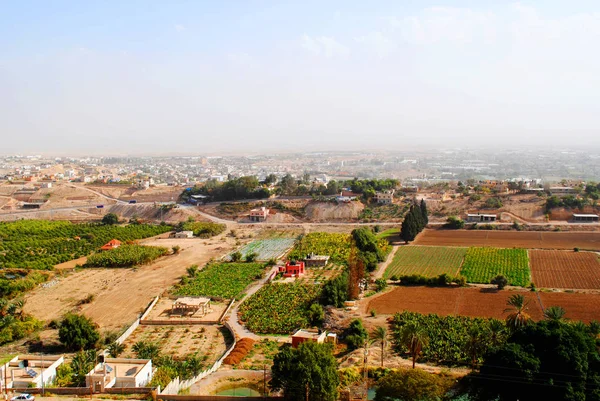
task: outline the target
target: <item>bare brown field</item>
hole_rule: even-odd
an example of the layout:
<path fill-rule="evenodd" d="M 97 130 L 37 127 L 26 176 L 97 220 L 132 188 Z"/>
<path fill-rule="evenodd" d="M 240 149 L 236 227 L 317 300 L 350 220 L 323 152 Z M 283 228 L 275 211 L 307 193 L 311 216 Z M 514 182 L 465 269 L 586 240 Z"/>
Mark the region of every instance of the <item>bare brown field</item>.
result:
<path fill-rule="evenodd" d="M 72 311 L 80 312 L 92 318 L 104 330 L 118 330 L 134 321 L 154 297 L 161 294 L 186 273 L 186 268 L 193 264 L 203 265 L 211 258 L 216 258 L 232 250 L 236 240 L 222 236 L 211 239 L 152 239 L 143 241 L 144 244 L 171 247 L 175 245 L 181 246 L 180 254 L 164 257 L 152 264 L 132 269 L 83 269 L 54 280 L 51 285 L 41 286 L 27 294 L 24 310 L 39 319 L 46 321 L 61 318 L 63 314 Z M 93 294 L 93 301 L 79 306 L 80 301 Z"/>
<path fill-rule="evenodd" d="M 537 294 L 529 291 L 490 291 L 478 288 L 440 288 L 418 287 L 398 287 L 391 291 L 376 297 L 369 302 L 366 311 L 374 310 L 379 314 L 392 314 L 406 310 L 425 314 L 432 313 L 443 315 L 462 315 L 474 317 L 505 318 L 506 302 L 511 295 L 518 293 L 523 294 L 529 301 L 528 312 L 534 320 L 539 320 L 543 317 L 542 306 L 537 298 Z M 563 307 L 567 312 L 567 317 L 574 320 L 582 320 L 586 322 L 593 320 L 600 320 L 600 294 L 562 293 L 538 293 L 545 307 L 556 305 Z"/>
<path fill-rule="evenodd" d="M 420 234 L 413 243 L 417 245 L 468 246 L 510 248 L 551 249 L 572 249 L 576 247 L 588 250 L 600 250 L 600 232 L 568 232 L 512 231 L 472 230 L 435 230 L 427 229 Z"/>
<path fill-rule="evenodd" d="M 136 342 L 141 341 L 157 344 L 160 348 L 162 354 L 167 354 L 176 358 L 184 358 L 188 355 L 197 353 L 200 357 L 205 357 L 204 366 L 210 366 L 225 352 L 226 346 L 225 338 L 219 326 L 211 325 L 169 326 L 162 326 L 154 325 L 150 326 L 140 325 L 125 342 L 125 350 L 121 356 L 124 357 L 136 357 L 135 352 L 131 349 Z"/>
<path fill-rule="evenodd" d="M 600 289 L 600 265 L 597 254 L 590 252 L 558 251 L 544 250 L 530 250 L 529 253 L 532 280 L 538 287 L 545 288 L 582 289 Z"/>

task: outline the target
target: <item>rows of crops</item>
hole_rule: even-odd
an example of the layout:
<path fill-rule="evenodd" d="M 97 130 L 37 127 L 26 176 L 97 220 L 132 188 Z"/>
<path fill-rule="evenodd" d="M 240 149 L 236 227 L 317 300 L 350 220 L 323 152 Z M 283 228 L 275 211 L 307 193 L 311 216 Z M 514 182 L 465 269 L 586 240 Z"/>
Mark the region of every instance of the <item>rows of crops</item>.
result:
<path fill-rule="evenodd" d="M 316 232 L 305 235 L 295 246 L 288 256 L 289 259 L 294 259 L 299 260 L 303 259 L 309 254 L 313 253 L 319 255 L 329 255 L 332 262 L 337 263 L 345 263 L 348 259 L 350 251 L 351 239 L 350 234 L 332 233 Z"/>
<path fill-rule="evenodd" d="M 15 222 L 0 223 L 0 268 L 51 269 L 54 265 L 88 255 L 112 239 L 117 239 L 123 242 L 146 238 L 170 231 L 171 227 L 167 225 L 146 225 L 142 224 L 123 226 L 119 226 L 92 224 L 78 224 L 62 221 L 24 220 Z"/>
<path fill-rule="evenodd" d="M 295 240 L 292 238 L 273 238 L 254 241 L 244 246 L 238 250 L 244 259 L 249 254 L 255 253 L 257 255 L 256 260 L 265 261 L 272 259 L 278 259 L 289 249 L 294 245 Z M 226 259 L 231 260 L 231 255 L 228 255 Z"/>
<path fill-rule="evenodd" d="M 261 263 L 214 263 L 208 265 L 204 268 L 196 273 L 193 277 L 186 279 L 176 291 L 176 295 L 199 296 L 203 296 L 229 299 L 234 298 L 239 298 L 245 289 L 249 284 L 263 276 L 265 269 L 265 265 Z"/>
<path fill-rule="evenodd" d="M 502 275 L 506 277 L 510 285 L 521 286 L 527 286 L 531 280 L 528 260 L 527 251 L 523 249 L 480 248 L 472 247 L 467 250 L 461 272 L 466 278 L 468 282 L 477 283 L 489 283 L 491 279 L 498 275 Z"/>
<path fill-rule="evenodd" d="M 298 329 L 309 325 L 308 309 L 317 299 L 321 292 L 321 287 L 316 285 L 297 283 L 271 283 L 262 288 L 239 307 L 240 317 L 252 332 L 263 334 L 289 334 Z"/>
<path fill-rule="evenodd" d="M 88 257 L 84 267 L 131 267 L 150 263 L 160 257 L 168 254 L 169 250 L 164 247 L 160 247 L 137 245 L 122 245 L 120 247 L 94 254 Z"/>
<path fill-rule="evenodd" d="M 402 246 L 397 249 L 393 259 L 388 266 L 383 277 L 387 279 L 393 276 L 409 275 L 416 274 L 430 277 L 434 277 L 444 273 L 453 277 L 457 276 L 464 257 L 468 248 L 434 247 L 408 246 Z"/>

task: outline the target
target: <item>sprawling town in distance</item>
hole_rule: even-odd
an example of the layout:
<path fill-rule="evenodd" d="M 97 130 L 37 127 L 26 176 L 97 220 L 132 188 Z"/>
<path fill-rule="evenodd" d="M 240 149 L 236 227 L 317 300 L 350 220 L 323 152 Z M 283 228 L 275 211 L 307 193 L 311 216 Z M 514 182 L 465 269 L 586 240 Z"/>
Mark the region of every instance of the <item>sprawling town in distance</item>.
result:
<path fill-rule="evenodd" d="M 354 0 L 167 0 L 0 0 L 0 394 L 8 401 L 600 401 L 600 10 L 600 1 Z"/>

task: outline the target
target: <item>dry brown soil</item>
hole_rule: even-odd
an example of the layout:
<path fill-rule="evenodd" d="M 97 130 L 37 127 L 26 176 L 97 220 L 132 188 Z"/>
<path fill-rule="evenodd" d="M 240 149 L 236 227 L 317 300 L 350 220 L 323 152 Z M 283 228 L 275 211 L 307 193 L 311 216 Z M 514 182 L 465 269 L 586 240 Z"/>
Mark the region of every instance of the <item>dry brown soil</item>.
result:
<path fill-rule="evenodd" d="M 523 294 L 529 302 L 528 311 L 532 318 L 538 320 L 543 316 L 542 307 L 558 305 L 566 310 L 568 318 L 587 322 L 600 319 L 600 294 L 555 292 L 551 293 L 541 292 L 537 293 L 523 290 L 512 290 L 496 291 L 492 289 L 478 288 L 440 288 L 418 287 L 398 287 L 379 296 L 373 297 L 366 306 L 365 311 L 375 310 L 379 314 L 392 314 L 406 310 L 425 314 L 432 313 L 443 315 L 462 315 L 474 317 L 490 317 L 502 319 L 506 317 L 506 302 L 511 295 L 518 293 Z"/>
<path fill-rule="evenodd" d="M 600 266 L 598 254 L 591 252 L 583 252 L 548 250 L 530 250 L 529 253 L 532 280 L 538 287 L 545 288 L 580 289 L 600 289 Z"/>
<path fill-rule="evenodd" d="M 413 244 L 420 245 L 461 246 L 476 246 L 489 247 L 512 248 L 572 249 L 576 247 L 588 250 L 600 250 L 600 232 L 554 232 L 512 231 L 466 230 L 433 230 L 427 229 L 420 234 Z"/>
<path fill-rule="evenodd" d="M 235 240 L 222 235 L 213 239 L 152 239 L 143 241 L 144 244 L 171 247 L 178 244 L 181 248 L 180 254 L 162 258 L 152 264 L 132 269 L 83 269 L 72 273 L 62 278 L 57 278 L 54 286 L 41 286 L 26 295 L 25 312 L 45 321 L 59 318 L 65 313 L 71 311 L 81 312 L 90 317 L 104 329 L 117 330 L 131 323 L 155 296 L 159 295 L 178 281 L 178 278 L 185 274 L 186 268 L 193 264 L 202 265 L 212 258 L 216 258 L 233 249 Z M 77 303 L 90 295 L 94 296 L 93 302 L 77 306 Z"/>

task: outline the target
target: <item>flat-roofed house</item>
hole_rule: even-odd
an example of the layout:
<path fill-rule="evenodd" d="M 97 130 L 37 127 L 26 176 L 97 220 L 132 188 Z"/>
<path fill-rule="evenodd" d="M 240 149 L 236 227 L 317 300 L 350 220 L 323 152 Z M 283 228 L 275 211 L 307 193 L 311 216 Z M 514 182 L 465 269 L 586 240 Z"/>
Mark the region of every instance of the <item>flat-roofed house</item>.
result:
<path fill-rule="evenodd" d="M 376 192 L 375 198 L 378 204 L 389 204 L 393 203 L 394 195 L 394 190 L 390 190 L 388 191 Z"/>
<path fill-rule="evenodd" d="M 45 386 L 50 384 L 56 379 L 56 370 L 64 361 L 63 356 L 41 355 L 26 355 L 17 355 L 0 368 L 1 372 L 0 382 L 2 386 L 2 389 L 7 388 L 17 389 L 38 388 L 42 388 L 42 381 Z"/>
<path fill-rule="evenodd" d="M 316 255 L 312 253 L 308 255 L 307 256 L 304 260 L 306 267 L 325 267 L 329 261 L 330 257 L 326 255 Z"/>
<path fill-rule="evenodd" d="M 600 217 L 596 214 L 573 214 L 573 221 L 576 222 L 598 222 Z"/>
<path fill-rule="evenodd" d="M 268 210 L 265 206 L 260 208 L 252 209 L 249 214 L 249 217 L 250 221 L 257 222 L 261 222 L 265 221 L 269 213 L 269 208 Z"/>
<path fill-rule="evenodd" d="M 93 392 L 102 392 L 107 388 L 136 388 L 148 386 L 152 379 L 152 363 L 150 359 L 105 358 L 104 362 L 98 363 L 86 376 L 86 387 L 93 386 Z"/>
<path fill-rule="evenodd" d="M 299 277 L 305 273 L 305 262 L 292 260 L 287 262 L 285 266 L 280 266 L 279 271 L 284 273 L 283 276 L 286 277 Z"/>
<path fill-rule="evenodd" d="M 478 214 L 467 214 L 467 221 L 470 222 L 486 222 L 484 223 L 495 222 L 497 219 L 497 215 L 493 214 L 482 214 L 476 213 Z"/>
<path fill-rule="evenodd" d="M 335 344 L 337 341 L 337 335 L 334 333 L 327 333 L 326 331 L 314 330 L 310 330 L 298 329 L 292 336 L 292 347 L 296 348 L 302 343 L 306 341 L 311 341 L 319 343 L 324 343 L 326 342 Z"/>

